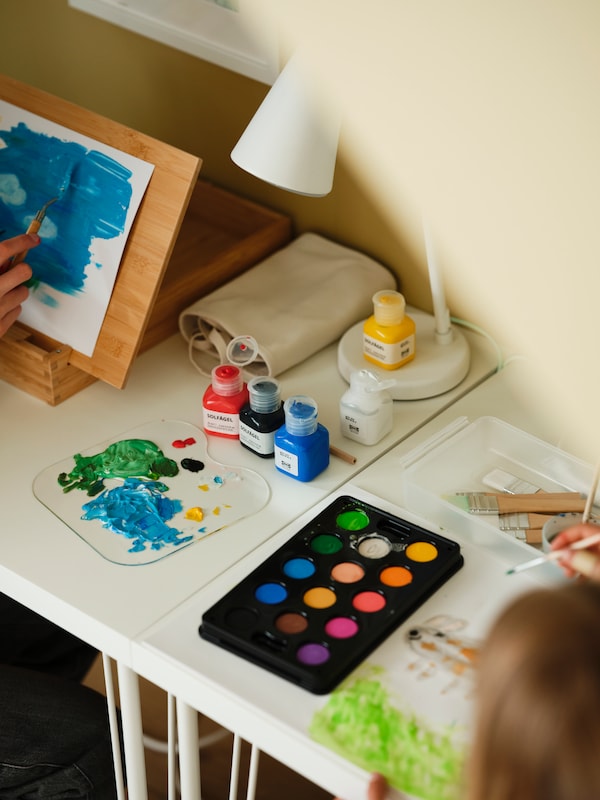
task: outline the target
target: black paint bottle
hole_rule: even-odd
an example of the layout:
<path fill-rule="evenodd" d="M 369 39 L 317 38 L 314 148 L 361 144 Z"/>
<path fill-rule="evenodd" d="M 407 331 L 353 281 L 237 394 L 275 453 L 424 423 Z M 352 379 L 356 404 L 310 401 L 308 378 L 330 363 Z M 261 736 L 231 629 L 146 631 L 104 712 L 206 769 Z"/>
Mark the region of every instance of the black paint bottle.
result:
<path fill-rule="evenodd" d="M 285 416 L 280 395 L 280 384 L 275 378 L 258 376 L 248 382 L 249 401 L 240 409 L 239 424 L 239 438 L 242 445 L 263 458 L 272 458 L 274 454 L 274 433 L 285 423 Z"/>

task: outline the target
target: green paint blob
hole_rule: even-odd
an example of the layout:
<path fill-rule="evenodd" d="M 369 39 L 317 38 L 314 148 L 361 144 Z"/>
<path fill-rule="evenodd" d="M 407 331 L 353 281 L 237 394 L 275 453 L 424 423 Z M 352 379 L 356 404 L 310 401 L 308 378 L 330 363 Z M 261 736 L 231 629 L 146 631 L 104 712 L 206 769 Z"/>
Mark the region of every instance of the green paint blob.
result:
<path fill-rule="evenodd" d="M 343 512 L 337 516 L 336 523 L 341 529 L 352 531 L 363 530 L 369 523 L 369 517 L 363 510 L 355 509 L 354 510 Z"/>
<path fill-rule="evenodd" d="M 155 480 L 163 476 L 171 477 L 178 474 L 179 469 L 175 461 L 166 457 L 157 445 L 148 440 L 138 439 L 128 439 L 115 442 L 98 454 L 91 456 L 74 455 L 75 467 L 71 472 L 58 475 L 58 482 L 63 488 L 64 493 L 76 488 L 85 490 L 89 496 L 95 496 L 104 489 L 104 480 L 108 478 L 124 478 L 134 477 Z"/>
<path fill-rule="evenodd" d="M 462 782 L 465 752 L 453 739 L 453 730 L 432 730 L 413 714 L 406 714 L 393 705 L 388 692 L 378 680 L 360 678 L 346 681 L 331 694 L 326 705 L 315 714 L 309 730 L 314 739 L 369 772 L 378 772 L 384 775 L 391 785 L 403 792 L 430 800 L 459 800 L 464 794 Z"/>
<path fill-rule="evenodd" d="M 320 534 L 312 539 L 310 545 L 312 550 L 316 553 L 324 555 L 329 555 L 337 553 L 342 549 L 343 545 L 342 541 L 336 536 L 328 534 Z"/>

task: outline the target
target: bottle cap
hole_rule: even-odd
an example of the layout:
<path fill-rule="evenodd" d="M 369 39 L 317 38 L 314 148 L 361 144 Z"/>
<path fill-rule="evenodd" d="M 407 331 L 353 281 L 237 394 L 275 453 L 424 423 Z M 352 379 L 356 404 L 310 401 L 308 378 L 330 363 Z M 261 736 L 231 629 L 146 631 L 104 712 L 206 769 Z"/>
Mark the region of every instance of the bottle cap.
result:
<path fill-rule="evenodd" d="M 359 403 L 366 410 L 373 411 L 379 408 L 388 398 L 391 400 L 391 396 L 385 391 L 395 385 L 396 381 L 392 379 L 386 380 L 380 380 L 372 371 L 365 369 L 353 371 L 350 376 L 350 388 L 344 396 L 345 401 L 351 403 L 354 397 L 354 402 Z"/>
<path fill-rule="evenodd" d="M 352 372 L 350 376 L 350 385 L 352 389 L 360 393 L 370 394 L 379 392 L 391 388 L 395 385 L 396 381 L 392 379 L 385 380 L 381 380 L 371 371 L 367 369 L 363 369 Z"/>
<path fill-rule="evenodd" d="M 232 364 L 224 364 L 216 366 L 212 369 L 211 376 L 212 387 L 215 393 L 222 396 L 233 396 L 239 393 L 243 387 L 243 376 L 241 370 L 236 366 Z"/>
<path fill-rule="evenodd" d="M 248 381 L 249 401 L 251 409 L 259 413 L 270 413 L 278 410 L 281 404 L 280 395 L 280 384 L 275 378 L 269 377 L 258 376 Z"/>
<path fill-rule="evenodd" d="M 284 404 L 285 420 L 285 426 L 288 432 L 293 435 L 303 436 L 313 434 L 317 429 L 318 423 L 317 419 L 318 409 L 316 402 L 311 397 L 300 395 L 288 397 Z"/>
<path fill-rule="evenodd" d="M 374 307 L 374 314 L 376 323 L 380 325 L 386 326 L 398 324 L 403 321 L 405 314 L 405 298 L 401 293 L 391 290 L 383 290 L 374 294 L 372 299 Z"/>
<path fill-rule="evenodd" d="M 226 351 L 227 360 L 231 364 L 241 367 L 247 366 L 255 360 L 258 355 L 258 345 L 255 339 L 249 335 L 243 335 L 232 338 L 228 345 Z"/>

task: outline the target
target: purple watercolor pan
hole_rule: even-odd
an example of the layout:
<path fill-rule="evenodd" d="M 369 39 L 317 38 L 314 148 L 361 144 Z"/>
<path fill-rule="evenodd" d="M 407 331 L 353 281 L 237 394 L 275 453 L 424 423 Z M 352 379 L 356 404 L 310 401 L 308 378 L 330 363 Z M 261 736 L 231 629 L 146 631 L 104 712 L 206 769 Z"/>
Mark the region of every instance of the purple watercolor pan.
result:
<path fill-rule="evenodd" d="M 349 496 L 338 498 L 207 611 L 203 615 L 199 631 L 201 637 L 242 657 L 316 694 L 323 694 L 332 690 L 390 634 L 463 565 L 463 558 L 457 543 Z"/>

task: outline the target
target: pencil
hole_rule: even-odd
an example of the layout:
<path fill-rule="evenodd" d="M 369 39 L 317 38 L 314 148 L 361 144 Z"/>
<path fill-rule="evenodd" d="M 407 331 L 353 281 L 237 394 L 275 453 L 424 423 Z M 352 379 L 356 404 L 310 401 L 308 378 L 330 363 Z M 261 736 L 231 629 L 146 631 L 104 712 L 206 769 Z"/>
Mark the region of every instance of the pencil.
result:
<path fill-rule="evenodd" d="M 552 551 L 542 556 L 537 557 L 507 570 L 506 574 L 515 574 L 542 564 L 559 559 L 567 553 L 572 551 L 583 550 L 591 546 L 600 542 L 600 530 L 599 532 L 573 543 L 568 547 Z"/>
<path fill-rule="evenodd" d="M 329 449 L 330 454 L 339 458 L 349 464 L 356 464 L 356 457 L 349 453 L 334 446 L 330 444 Z"/>

